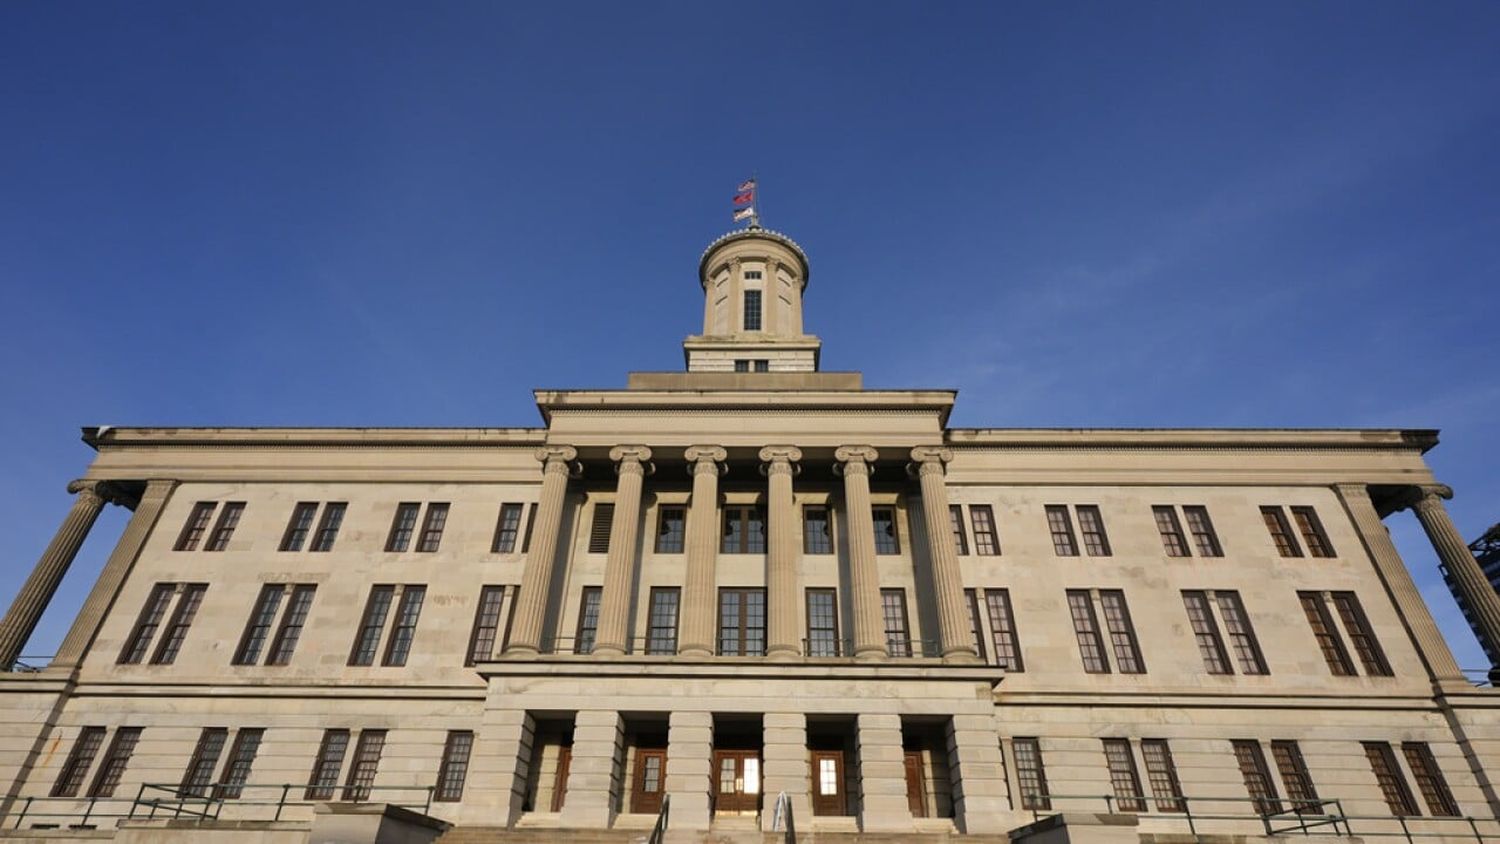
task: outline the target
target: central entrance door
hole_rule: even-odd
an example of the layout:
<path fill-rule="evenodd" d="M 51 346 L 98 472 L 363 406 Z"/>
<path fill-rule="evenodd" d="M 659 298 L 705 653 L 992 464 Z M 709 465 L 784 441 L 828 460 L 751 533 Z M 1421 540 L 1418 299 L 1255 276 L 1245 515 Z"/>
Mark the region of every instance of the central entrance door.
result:
<path fill-rule="evenodd" d="M 634 781 L 631 800 L 631 813 L 656 814 L 660 812 L 665 792 L 665 779 L 666 749 L 637 749 Z"/>
<path fill-rule="evenodd" d="M 814 791 L 811 802 L 814 815 L 821 816 L 841 816 L 846 814 L 846 799 L 844 785 L 844 755 L 842 751 L 834 750 L 816 750 L 811 753 L 814 781 Z"/>
<path fill-rule="evenodd" d="M 754 750 L 714 750 L 714 772 L 715 814 L 757 814 L 760 806 L 760 763 L 759 752 Z"/>

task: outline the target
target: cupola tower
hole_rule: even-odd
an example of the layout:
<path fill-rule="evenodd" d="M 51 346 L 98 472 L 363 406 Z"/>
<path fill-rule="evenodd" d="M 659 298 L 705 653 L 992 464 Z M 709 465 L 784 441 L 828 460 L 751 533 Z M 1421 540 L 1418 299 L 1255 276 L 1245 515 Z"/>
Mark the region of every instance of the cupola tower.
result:
<path fill-rule="evenodd" d="M 700 259 L 699 274 L 705 297 L 703 332 L 683 341 L 688 372 L 817 372 L 819 365 L 820 339 L 803 330 L 803 295 L 808 284 L 809 266 L 805 253 L 793 240 L 777 232 L 754 226 L 724 235 L 709 245 Z"/>

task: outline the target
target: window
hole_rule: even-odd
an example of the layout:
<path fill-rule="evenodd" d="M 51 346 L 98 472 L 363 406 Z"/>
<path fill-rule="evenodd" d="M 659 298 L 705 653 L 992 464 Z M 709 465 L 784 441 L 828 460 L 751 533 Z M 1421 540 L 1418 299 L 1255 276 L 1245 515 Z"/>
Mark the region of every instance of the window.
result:
<path fill-rule="evenodd" d="M 720 590 L 719 625 L 719 654 L 729 656 L 761 656 L 765 655 L 766 623 L 765 602 L 766 594 L 764 589 L 742 589 L 726 588 Z"/>
<path fill-rule="evenodd" d="M 332 799 L 349 741 L 350 735 L 349 731 L 344 729 L 330 729 L 325 731 L 309 779 L 309 784 L 304 794 L 304 800 L 320 800 L 324 801 Z"/>
<path fill-rule="evenodd" d="M 1372 628 L 1354 592 L 1332 592 L 1331 597 L 1346 631 L 1367 674 L 1373 676 L 1392 676 L 1391 668 L 1375 636 Z"/>
<path fill-rule="evenodd" d="M 1260 743 L 1253 740 L 1232 740 L 1232 747 L 1249 797 L 1255 801 L 1256 811 L 1262 815 L 1279 814 L 1282 810 L 1274 781 L 1271 777 Z"/>
<path fill-rule="evenodd" d="M 1336 676 L 1355 676 L 1356 672 L 1347 650 L 1335 627 L 1322 593 L 1318 592 L 1299 592 L 1298 596 L 1320 649 L 1332 673 Z"/>
<path fill-rule="evenodd" d="M 958 555 L 964 556 L 969 554 L 968 544 L 964 526 L 962 506 L 955 504 L 949 506 L 950 516 L 950 524 L 953 535 L 955 548 Z"/>
<path fill-rule="evenodd" d="M 1310 555 L 1316 558 L 1330 558 L 1336 555 L 1313 506 L 1294 506 L 1290 508 L 1294 519 Z"/>
<path fill-rule="evenodd" d="M 492 553 L 510 553 L 515 551 L 517 541 L 520 530 L 522 507 L 521 503 L 505 503 L 501 505 L 494 541 L 492 545 Z"/>
<path fill-rule="evenodd" d="M 1456 802 L 1428 745 L 1421 742 L 1404 742 L 1401 749 L 1430 813 L 1434 816 L 1446 816 L 1455 817 L 1461 815 Z"/>
<path fill-rule="evenodd" d="M 279 550 L 293 552 L 301 550 L 312 528 L 318 507 L 316 502 L 301 502 L 296 505 L 281 543 Z"/>
<path fill-rule="evenodd" d="M 1381 742 L 1363 742 L 1365 754 L 1388 806 L 1394 816 L 1420 816 L 1420 811 L 1416 804 L 1413 794 L 1400 771 L 1393 750 L 1389 744 Z"/>
<path fill-rule="evenodd" d="M 144 660 L 150 644 L 162 622 L 178 585 L 174 583 L 158 583 L 153 588 L 117 661 L 121 664 L 139 664 Z"/>
<path fill-rule="evenodd" d="M 266 584 L 261 589 L 232 663 L 236 665 L 253 665 L 257 663 L 269 637 L 288 586 L 283 584 Z M 285 665 L 289 662 L 305 623 L 316 588 L 314 584 L 297 584 L 292 586 L 292 598 L 271 647 L 266 665 Z"/>
<path fill-rule="evenodd" d="M 1024 670 L 1008 590 L 1004 589 L 989 589 L 985 593 L 992 643 L 996 664 L 1011 672 L 1020 672 Z"/>
<path fill-rule="evenodd" d="M 314 552 L 326 552 L 332 550 L 344 517 L 348 505 L 344 502 L 331 502 L 326 505 L 310 550 Z"/>
<path fill-rule="evenodd" d="M 754 372 L 761 373 L 769 372 L 769 360 L 761 359 L 753 361 Z"/>
<path fill-rule="evenodd" d="M 1288 558 L 1302 557 L 1303 553 L 1291 531 L 1284 512 L 1281 507 L 1267 506 L 1261 506 L 1261 511 L 1265 524 L 1280 556 Z"/>
<path fill-rule="evenodd" d="M 218 759 L 227 741 L 228 730 L 224 728 L 204 728 L 201 733 L 181 782 L 180 791 L 186 796 L 203 797 L 207 795 L 209 786 L 213 784 L 213 778 Z"/>
<path fill-rule="evenodd" d="M 345 801 L 360 801 L 367 800 L 376 775 L 386 736 L 386 730 L 362 730 L 359 736 L 354 756 L 346 781 L 343 797 Z"/>
<path fill-rule="evenodd" d="M 1182 595 L 1191 627 L 1206 669 L 1209 674 L 1222 675 L 1233 673 L 1219 628 L 1213 615 L 1207 593 L 1200 591 L 1183 591 Z"/>
<path fill-rule="evenodd" d="M 1154 506 L 1152 509 L 1156 525 L 1166 553 L 1170 557 L 1187 557 L 1191 556 L 1186 539 L 1178 519 L 1175 508 L 1168 506 Z"/>
<path fill-rule="evenodd" d="M 216 505 L 214 502 L 198 502 L 194 506 L 174 547 L 175 551 L 192 551 L 196 550 L 206 531 Z"/>
<path fill-rule="evenodd" d="M 172 664 L 178 654 L 189 629 L 200 607 L 208 584 L 184 584 L 175 608 L 162 639 L 150 662 L 161 665 Z"/>
<path fill-rule="evenodd" d="M 743 331 L 762 331 L 762 292 L 758 290 L 748 290 L 744 292 Z"/>
<path fill-rule="evenodd" d="M 1289 740 L 1271 741 L 1272 754 L 1284 785 L 1293 811 L 1300 812 L 1317 812 L 1320 805 L 1317 793 L 1297 743 Z"/>
<path fill-rule="evenodd" d="M 675 587 L 657 587 L 651 589 L 646 650 L 647 655 L 671 655 L 677 652 L 679 589 Z"/>
<path fill-rule="evenodd" d="M 1264 675 L 1269 673 L 1265 660 L 1238 592 L 1231 590 L 1219 590 L 1213 593 L 1231 645 L 1242 672 L 1247 675 Z"/>
<path fill-rule="evenodd" d="M 1051 806 L 1043 762 L 1037 738 L 1018 738 L 1012 741 L 1022 808 L 1028 810 L 1050 811 Z"/>
<path fill-rule="evenodd" d="M 408 551 L 416 525 L 420 504 L 412 502 L 404 502 L 398 504 L 386 548 L 386 552 L 403 552 Z"/>
<path fill-rule="evenodd" d="M 266 664 L 272 666 L 283 666 L 289 664 L 307 619 L 316 590 L 316 586 L 312 584 L 298 584 L 293 587 L 291 600 L 273 642 Z"/>
<path fill-rule="evenodd" d="M 89 791 L 89 798 L 111 798 L 122 777 L 140 737 L 142 729 L 133 727 L 121 727 L 115 733 Z"/>
<path fill-rule="evenodd" d="M 882 610 L 888 651 L 891 657 L 913 657 L 913 650 L 908 624 L 905 593 L 903 589 L 881 589 Z"/>
<path fill-rule="evenodd" d="M 263 737 L 264 730 L 259 728 L 243 728 L 238 730 L 226 764 L 220 779 L 221 783 L 214 793 L 217 798 L 234 799 L 241 796 L 244 785 L 248 779 L 254 760 Z"/>
<path fill-rule="evenodd" d="M 742 277 L 746 280 L 758 280 L 762 278 L 762 271 L 758 270 L 745 270 Z"/>
<path fill-rule="evenodd" d="M 574 654 L 591 654 L 595 644 L 602 596 L 602 586 L 585 586 L 582 590 L 576 635 L 574 645 Z"/>
<path fill-rule="evenodd" d="M 433 796 L 435 801 L 444 802 L 455 802 L 461 799 L 466 778 L 467 768 L 473 747 L 474 733 L 470 731 L 448 731 Z"/>
<path fill-rule="evenodd" d="M 1142 791 L 1137 769 L 1129 742 L 1125 739 L 1103 739 L 1103 747 L 1112 786 L 1119 810 L 1126 812 L 1141 812 L 1146 810 L 1145 801 L 1141 799 Z"/>
<path fill-rule="evenodd" d="M 1222 549 L 1205 506 L 1190 506 L 1183 506 L 1183 513 L 1199 555 L 1205 557 L 1222 557 Z"/>
<path fill-rule="evenodd" d="M 750 372 L 750 360 L 746 359 L 742 360 L 734 360 L 734 371 L 738 373 L 746 373 Z"/>
<path fill-rule="evenodd" d="M 894 507 L 872 507 L 872 515 L 874 530 L 875 550 L 878 555 L 890 555 L 899 554 L 900 550 L 896 524 L 896 511 Z"/>
<path fill-rule="evenodd" d="M 1106 627 L 1110 635 L 1118 670 L 1125 674 L 1145 673 L 1145 668 L 1123 592 L 1119 590 L 1100 590 L 1099 596 Z"/>
<path fill-rule="evenodd" d="M 82 729 L 50 793 L 51 797 L 76 797 L 86 776 L 102 744 L 106 728 L 90 726 Z"/>
<path fill-rule="evenodd" d="M 968 608 L 971 627 L 972 637 L 976 652 L 981 662 L 987 661 L 986 651 L 978 603 L 978 594 L 976 589 L 964 589 L 965 601 Z"/>
<path fill-rule="evenodd" d="M 1056 505 L 1048 505 L 1045 509 L 1054 547 L 1055 555 L 1060 556 L 1078 556 L 1078 549 L 1070 515 L 1066 506 Z"/>
<path fill-rule="evenodd" d="M 763 512 L 754 506 L 724 507 L 724 526 L 721 548 L 721 553 L 737 553 L 764 554 L 766 549 L 765 519 Z"/>
<path fill-rule="evenodd" d="M 814 657 L 834 657 L 840 655 L 837 619 L 836 590 L 828 588 L 806 589 L 808 636 L 807 655 Z"/>
<path fill-rule="evenodd" d="M 684 552 L 686 507 L 679 505 L 659 507 L 658 527 L 655 548 L 655 553 L 668 554 L 679 554 Z"/>
<path fill-rule="evenodd" d="M 820 505 L 805 505 L 803 509 L 804 554 L 832 554 L 833 550 L 830 511 L 828 507 Z"/>
<path fill-rule="evenodd" d="M 1109 666 L 1104 651 L 1096 614 L 1091 597 L 1087 590 L 1068 590 L 1066 594 L 1070 612 L 1084 667 L 1087 673 L 1109 673 Z"/>
<path fill-rule="evenodd" d="M 372 586 L 362 618 L 359 631 L 348 663 L 352 666 L 369 666 L 373 664 L 383 632 L 385 623 L 395 592 L 395 587 L 388 585 Z"/>
<path fill-rule="evenodd" d="M 595 503 L 589 536 L 588 553 L 607 553 L 609 549 L 610 538 L 614 509 L 614 503 Z"/>
<path fill-rule="evenodd" d="M 484 586 L 481 590 L 467 657 L 465 661 L 465 666 L 471 666 L 477 662 L 488 660 L 492 657 L 498 634 L 505 590 L 505 586 Z"/>
<path fill-rule="evenodd" d="M 1141 743 L 1141 750 L 1157 810 L 1163 812 L 1185 812 L 1185 802 L 1182 798 L 1182 788 L 1167 741 L 1160 739 L 1144 739 Z"/>
<path fill-rule="evenodd" d="M 990 505 L 970 505 L 970 511 L 973 523 L 975 550 L 977 554 L 987 556 L 998 555 L 1000 551 L 993 513 Z"/>
<path fill-rule="evenodd" d="M 532 532 L 537 513 L 538 504 L 534 502 L 529 505 L 525 532 L 522 539 L 522 545 L 521 549 L 522 553 L 529 552 L 529 548 L 531 540 Z"/>
<path fill-rule="evenodd" d="M 420 538 L 416 548 L 416 552 L 429 553 L 436 552 L 439 548 L 449 509 L 449 503 L 429 503 L 427 507 Z"/>
<path fill-rule="evenodd" d="M 1076 511 L 1085 549 L 1090 556 L 1109 556 L 1111 552 L 1099 508 L 1094 505 L 1076 505 Z"/>
<path fill-rule="evenodd" d="M 224 506 L 205 546 L 205 551 L 220 552 L 226 549 L 245 507 L 244 502 L 228 502 Z"/>
<path fill-rule="evenodd" d="M 400 601 L 396 615 L 396 619 L 382 664 L 386 666 L 404 666 L 409 655 L 420 613 L 425 597 L 425 587 L 418 585 L 407 585 L 402 588 Z"/>

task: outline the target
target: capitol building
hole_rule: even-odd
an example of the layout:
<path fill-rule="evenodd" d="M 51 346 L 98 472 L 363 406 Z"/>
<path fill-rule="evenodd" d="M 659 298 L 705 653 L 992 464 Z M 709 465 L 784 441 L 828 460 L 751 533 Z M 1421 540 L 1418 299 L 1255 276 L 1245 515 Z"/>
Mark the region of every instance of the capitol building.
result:
<path fill-rule="evenodd" d="M 1500 841 L 1500 693 L 1464 678 L 1383 522 L 1418 519 L 1482 633 L 1500 642 L 1500 603 L 1444 510 L 1449 491 L 1423 461 L 1436 430 L 950 428 L 957 393 L 947 389 L 865 390 L 860 373 L 822 371 L 806 253 L 788 236 L 755 225 L 718 237 L 699 259 L 703 328 L 683 342 L 684 372 L 630 372 L 623 390 L 538 389 L 541 426 L 478 428 L 88 428 L 93 461 L 68 487 L 75 504 L 27 576 L 1 626 L 0 840 L 241 844 L 557 842 L 1270 842 L 1316 836 L 1342 841 Z M 16 661 L 99 513 L 108 505 L 133 512 L 57 653 L 43 665 Z"/>

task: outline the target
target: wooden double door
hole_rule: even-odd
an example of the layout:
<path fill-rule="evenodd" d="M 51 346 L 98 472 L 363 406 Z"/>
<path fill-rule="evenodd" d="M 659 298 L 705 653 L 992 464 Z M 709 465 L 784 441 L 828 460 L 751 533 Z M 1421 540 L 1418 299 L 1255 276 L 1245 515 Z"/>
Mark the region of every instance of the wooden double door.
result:
<path fill-rule="evenodd" d="M 755 814 L 760 810 L 761 788 L 761 763 L 759 750 L 714 750 L 714 813 L 719 814 Z"/>

